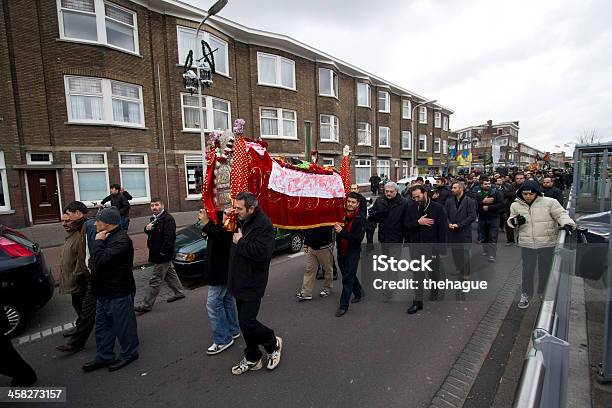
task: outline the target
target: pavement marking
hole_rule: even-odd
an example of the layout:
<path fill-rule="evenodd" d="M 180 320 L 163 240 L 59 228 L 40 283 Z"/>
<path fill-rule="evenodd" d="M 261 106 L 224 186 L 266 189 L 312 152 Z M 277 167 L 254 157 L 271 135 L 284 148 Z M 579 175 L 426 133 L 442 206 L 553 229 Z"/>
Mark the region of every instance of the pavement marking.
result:
<path fill-rule="evenodd" d="M 65 324 L 56 326 L 56 327 L 46 329 L 24 336 L 20 337 L 17 341 L 17 345 L 21 345 L 27 343 L 53 335 L 57 334 L 72 328 L 75 327 L 74 322 L 70 322 Z"/>
<path fill-rule="evenodd" d="M 292 254 L 288 255 L 288 258 L 294 258 L 305 255 L 305 253 L 300 251 L 301 252 L 299 252 Z"/>

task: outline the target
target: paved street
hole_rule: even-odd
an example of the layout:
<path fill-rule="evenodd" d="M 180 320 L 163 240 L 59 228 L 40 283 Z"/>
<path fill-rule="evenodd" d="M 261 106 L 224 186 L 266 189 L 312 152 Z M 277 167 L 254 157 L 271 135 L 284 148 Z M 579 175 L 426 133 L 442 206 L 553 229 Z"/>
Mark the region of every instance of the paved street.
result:
<path fill-rule="evenodd" d="M 447 296 L 445 301 L 426 303 L 425 310 L 417 315 L 407 316 L 405 302 L 380 303 L 371 288 L 363 303 L 352 305 L 347 315 L 340 319 L 332 316 L 338 304 L 339 289 L 330 298 L 298 303 L 294 298 L 304 267 L 304 256 L 280 254 L 274 258 L 267 292 L 262 304 L 261 319 L 283 337 L 285 346 L 282 363 L 276 371 L 249 372 L 239 377 L 231 376 L 230 367 L 241 359 L 243 340 L 221 355 L 210 357 L 204 353 L 211 342 L 211 332 L 204 307 L 207 288 L 201 287 L 188 291 L 186 300 L 173 303 L 159 302 L 151 313 L 139 317 L 140 360 L 124 369 L 111 374 L 105 370 L 84 374 L 79 367 L 94 357 L 95 345 L 91 338 L 85 351 L 68 357 L 55 352 L 54 347 L 63 341 L 58 333 L 19 345 L 18 350 L 36 369 L 40 378 L 39 385 L 67 386 L 68 407 L 109 406 L 117 407 L 183 406 L 187 407 L 218 406 L 262 406 L 351 407 L 358 406 L 421 407 L 428 406 L 504 282 L 518 264 L 517 249 L 512 247 L 499 249 L 510 256 L 491 267 L 476 255 L 477 275 L 488 280 L 492 287 L 482 301 L 454 302 L 454 296 Z M 50 327 L 69 321 L 72 314 L 67 296 L 57 296 L 27 329 Z M 139 287 L 137 298 L 142 296 L 149 269 L 134 271 Z M 4 376 L 0 386 L 7 386 Z"/>

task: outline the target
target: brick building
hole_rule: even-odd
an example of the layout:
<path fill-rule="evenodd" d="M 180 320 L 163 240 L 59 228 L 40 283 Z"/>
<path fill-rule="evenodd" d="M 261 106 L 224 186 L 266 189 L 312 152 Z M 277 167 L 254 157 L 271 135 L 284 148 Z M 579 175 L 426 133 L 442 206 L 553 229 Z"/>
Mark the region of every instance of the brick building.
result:
<path fill-rule="evenodd" d="M 466 127 L 455 131 L 460 145 L 459 149 L 469 149 L 471 143 L 472 159 L 472 165 L 476 168 L 482 168 L 486 163 L 490 163 L 493 156 L 493 145 L 499 145 L 499 159 L 497 163 L 498 167 L 512 167 L 519 166 L 518 160 L 519 156 L 519 122 L 516 121 L 493 124 L 491 119 L 484 124 Z"/>
<path fill-rule="evenodd" d="M 133 196 L 132 216 L 146 215 L 151 197 L 163 197 L 173 212 L 198 209 L 201 174 L 198 99 L 184 91 L 181 74 L 188 49 L 195 48 L 195 29 L 204 12 L 183 2 L 168 0 L 4 0 L 0 12 L 0 156 L 0 223 L 17 226 L 59 221 L 61 206 L 75 198 L 91 205 L 107 195 L 111 183 L 121 183 Z M 272 154 L 306 157 L 311 149 L 319 150 L 322 164 L 340 166 L 342 147 L 347 143 L 353 152 L 352 179 L 364 185 L 374 171 L 397 180 L 409 172 L 412 145 L 417 146 L 416 164 L 424 171 L 441 171 L 447 163 L 450 109 L 436 103 L 412 110 L 428 99 L 286 36 L 252 29 L 216 16 L 204 28 L 203 36 L 215 50 L 217 72 L 213 87 L 204 91 L 205 129 L 230 129 L 234 118 L 246 119 L 245 133 L 267 139 Z M 417 121 L 415 136 L 411 131 L 413 119 Z"/>
<path fill-rule="evenodd" d="M 519 147 L 520 167 L 524 169 L 527 168 L 537 161 L 536 158 L 540 158 L 541 161 L 545 154 L 544 151 L 534 148 L 524 143 L 519 143 Z"/>

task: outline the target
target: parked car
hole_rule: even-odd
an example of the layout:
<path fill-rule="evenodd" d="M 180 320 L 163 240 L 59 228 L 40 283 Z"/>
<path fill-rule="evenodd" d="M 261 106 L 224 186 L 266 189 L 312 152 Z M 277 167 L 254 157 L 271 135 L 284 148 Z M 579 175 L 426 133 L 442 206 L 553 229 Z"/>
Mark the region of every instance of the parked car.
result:
<path fill-rule="evenodd" d="M 11 327 L 6 334 L 13 337 L 22 329 L 29 314 L 36 309 L 42 307 L 52 298 L 54 290 L 54 280 L 45 262 L 43 254 L 39 246 L 17 231 L 0 224 L 0 306 L 7 315 Z"/>
<path fill-rule="evenodd" d="M 178 231 L 175 243 L 175 253 L 173 263 L 179 277 L 187 279 L 196 279 L 202 277 L 205 265 L 205 261 L 207 254 L 207 236 L 201 232 L 201 225 L 199 222 Z M 291 253 L 299 252 L 303 248 L 304 236 L 300 231 L 294 231 L 279 229 L 275 229 L 275 252 L 286 250 Z"/>
<path fill-rule="evenodd" d="M 411 177 L 401 179 L 396 182 L 398 186 L 398 193 L 402 193 L 406 187 L 406 183 L 410 183 L 416 179 L 417 177 L 413 176 Z M 424 176 L 420 176 L 422 177 L 424 181 L 428 179 L 433 187 L 436 183 L 435 179 L 434 177 Z"/>

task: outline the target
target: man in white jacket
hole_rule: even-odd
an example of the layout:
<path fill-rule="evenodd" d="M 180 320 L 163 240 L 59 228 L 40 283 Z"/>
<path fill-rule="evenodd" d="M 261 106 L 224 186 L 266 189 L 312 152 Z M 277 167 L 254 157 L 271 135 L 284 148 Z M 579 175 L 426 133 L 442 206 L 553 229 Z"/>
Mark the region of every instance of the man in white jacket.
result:
<path fill-rule="evenodd" d="M 556 199 L 543 196 L 538 183 L 533 180 L 527 180 L 517 191 L 516 200 L 511 204 L 508 225 L 515 230 L 514 234 L 517 244 L 521 249 L 523 267 L 522 276 L 522 293 L 518 308 L 527 308 L 533 293 L 535 269 L 538 265 L 538 295 L 544 292 L 550 271 L 555 247 L 558 241 L 559 227 L 571 232 L 576 226 L 575 222 L 569 217 L 568 213 L 559 203 Z"/>

